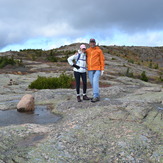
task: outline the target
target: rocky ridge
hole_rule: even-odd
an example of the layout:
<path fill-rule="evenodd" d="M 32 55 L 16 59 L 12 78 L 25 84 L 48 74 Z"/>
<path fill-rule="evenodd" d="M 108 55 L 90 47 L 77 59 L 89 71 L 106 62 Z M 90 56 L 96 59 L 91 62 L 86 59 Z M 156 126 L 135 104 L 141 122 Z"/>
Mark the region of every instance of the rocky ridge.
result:
<path fill-rule="evenodd" d="M 109 86 L 101 88 L 101 101 L 95 104 L 88 101 L 80 103 L 76 102 L 75 89 L 37 90 L 31 90 L 27 87 L 32 81 L 36 79 L 38 75 L 43 76 L 57 76 L 65 70 L 67 74 L 71 74 L 72 70 L 65 62 L 64 65 L 57 63 L 45 63 L 34 61 L 28 61 L 28 74 L 17 74 L 9 73 L 9 71 L 5 74 L 5 68 L 0 75 L 0 111 L 11 110 L 15 109 L 18 102 L 24 94 L 32 94 L 35 98 L 35 104 L 38 105 L 50 106 L 51 112 L 62 117 L 57 123 L 44 124 L 32 124 L 28 123 L 19 125 L 13 125 L 0 127 L 0 163 L 24 163 L 26 162 L 33 163 L 37 162 L 42 163 L 48 162 L 52 163 L 56 162 L 60 163 L 75 162 L 83 163 L 88 162 L 96 163 L 101 162 L 131 162 L 135 163 L 140 162 L 162 162 L 163 150 L 162 142 L 163 138 L 162 132 L 163 128 L 163 88 L 162 84 L 147 82 L 122 75 L 126 70 L 125 66 L 129 66 L 138 73 L 145 69 L 148 76 L 157 76 L 158 71 L 151 68 L 129 63 L 123 58 L 111 54 L 105 53 L 106 61 L 106 67 L 105 74 L 101 79 L 101 84 L 105 83 Z M 88 97 L 92 94 L 91 89 L 88 89 Z M 14 81 L 13 84 L 9 84 L 11 78 Z"/>

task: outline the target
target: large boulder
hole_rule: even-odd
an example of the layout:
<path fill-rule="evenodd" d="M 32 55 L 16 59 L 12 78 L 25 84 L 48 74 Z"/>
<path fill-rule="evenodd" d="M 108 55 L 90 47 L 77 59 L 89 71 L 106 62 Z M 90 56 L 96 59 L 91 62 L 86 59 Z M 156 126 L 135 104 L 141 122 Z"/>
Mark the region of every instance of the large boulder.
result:
<path fill-rule="evenodd" d="M 24 95 L 17 105 L 17 111 L 24 112 L 34 111 L 34 96 L 30 94 L 25 94 L 27 95 Z"/>

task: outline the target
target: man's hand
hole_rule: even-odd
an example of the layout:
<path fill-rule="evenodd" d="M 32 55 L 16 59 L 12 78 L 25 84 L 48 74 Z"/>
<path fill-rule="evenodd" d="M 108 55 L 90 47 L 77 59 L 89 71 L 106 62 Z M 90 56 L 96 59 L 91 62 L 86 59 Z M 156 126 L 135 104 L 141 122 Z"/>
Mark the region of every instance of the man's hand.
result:
<path fill-rule="evenodd" d="M 73 63 L 73 67 L 77 68 L 75 69 L 80 69 L 80 67 L 78 65 L 74 64 Z"/>
<path fill-rule="evenodd" d="M 104 70 L 101 70 L 101 76 L 103 76 L 104 72 Z"/>

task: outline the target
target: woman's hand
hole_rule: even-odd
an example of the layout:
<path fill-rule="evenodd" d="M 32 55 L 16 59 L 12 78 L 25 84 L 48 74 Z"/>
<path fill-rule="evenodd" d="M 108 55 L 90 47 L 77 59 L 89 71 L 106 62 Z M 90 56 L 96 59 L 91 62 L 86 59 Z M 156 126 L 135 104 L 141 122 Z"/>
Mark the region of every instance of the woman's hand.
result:
<path fill-rule="evenodd" d="M 73 63 L 73 67 L 77 68 L 75 69 L 80 69 L 80 67 L 78 65 L 74 64 Z"/>

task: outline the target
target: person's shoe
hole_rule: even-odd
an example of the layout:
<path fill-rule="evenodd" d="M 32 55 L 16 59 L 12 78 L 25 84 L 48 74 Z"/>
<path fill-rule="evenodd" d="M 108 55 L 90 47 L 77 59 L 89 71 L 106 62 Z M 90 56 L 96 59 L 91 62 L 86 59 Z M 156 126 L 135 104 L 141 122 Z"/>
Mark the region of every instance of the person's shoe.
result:
<path fill-rule="evenodd" d="M 90 100 L 89 96 L 88 98 L 87 95 L 84 95 L 83 98 L 83 100 Z"/>
<path fill-rule="evenodd" d="M 96 103 L 94 102 L 100 101 L 100 98 L 99 97 L 96 97 L 92 98 L 91 102 Z"/>
<path fill-rule="evenodd" d="M 77 96 L 77 100 L 78 102 L 82 102 L 81 98 L 79 97 L 81 96 Z"/>

